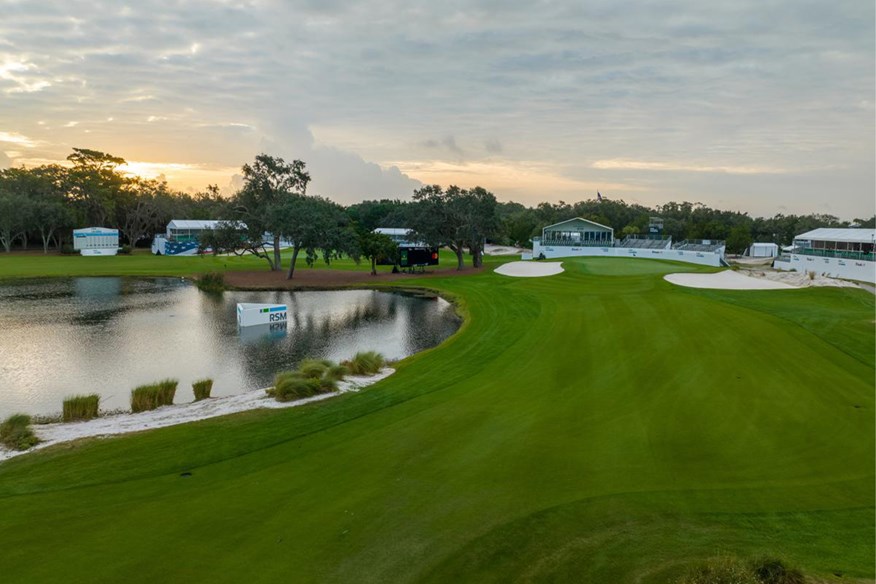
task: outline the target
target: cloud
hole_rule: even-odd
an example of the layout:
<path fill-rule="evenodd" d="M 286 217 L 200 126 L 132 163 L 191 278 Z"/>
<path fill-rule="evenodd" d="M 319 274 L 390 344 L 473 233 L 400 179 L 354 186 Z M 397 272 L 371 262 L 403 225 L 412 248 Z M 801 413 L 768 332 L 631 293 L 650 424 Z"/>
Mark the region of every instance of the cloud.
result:
<path fill-rule="evenodd" d="M 4 153 L 5 152 L 0 151 L 0 169 L 10 168 L 12 161 L 12 159 Z"/>
<path fill-rule="evenodd" d="M 665 171 L 682 172 L 697 172 L 739 174 L 782 174 L 788 172 L 786 169 L 761 166 L 711 166 L 691 163 L 669 162 L 655 162 L 631 160 L 599 160 L 592 163 L 591 167 L 596 169 Z"/>
<path fill-rule="evenodd" d="M 28 148 L 32 148 L 36 146 L 36 142 L 28 137 L 16 132 L 4 132 L 0 131 L 0 142 L 10 143 Z"/>
<path fill-rule="evenodd" d="M 800 213 L 821 205 L 825 181 L 843 185 L 843 196 L 835 199 L 836 212 L 851 216 L 873 213 L 875 147 L 873 3 L 844 0 L 828 4 L 746 0 L 722 4 L 681 0 L 668 4 L 643 1 L 542 2 L 537 11 L 523 1 L 455 0 L 441 4 L 420 0 L 218 2 L 203 0 L 172 4 L 148 0 L 113 9 L 96 0 L 5 3 L 0 21 L 0 130 L 32 139 L 31 159 L 63 159 L 75 143 L 141 161 L 167 161 L 213 169 L 238 168 L 261 151 L 308 161 L 315 191 L 348 199 L 406 193 L 447 164 L 460 176 L 474 167 L 479 182 L 499 195 L 537 202 L 564 188 L 567 200 L 601 182 L 632 190 L 621 191 L 653 204 L 680 195 L 742 208 L 751 203 L 745 192 L 770 190 L 755 202 L 766 210 L 781 203 Z M 528 176 L 545 176 L 545 186 L 528 179 L 517 186 L 504 175 L 520 165 Z M 210 182 L 229 183 L 229 175 Z"/>
<path fill-rule="evenodd" d="M 311 131 L 288 120 L 277 120 L 271 125 L 275 130 L 272 136 L 262 141 L 262 152 L 279 155 L 286 160 L 301 159 L 305 162 L 312 179 L 308 192 L 328 197 L 343 204 L 350 204 L 368 198 L 408 198 L 422 183 L 402 173 L 397 166 L 391 165 L 382 166 L 365 160 L 356 153 L 316 142 Z"/>

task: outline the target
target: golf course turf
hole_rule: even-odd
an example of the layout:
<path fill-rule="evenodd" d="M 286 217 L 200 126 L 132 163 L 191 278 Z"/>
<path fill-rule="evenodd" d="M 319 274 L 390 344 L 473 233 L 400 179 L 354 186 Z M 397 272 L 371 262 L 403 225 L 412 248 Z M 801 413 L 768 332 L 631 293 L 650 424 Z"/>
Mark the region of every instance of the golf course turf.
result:
<path fill-rule="evenodd" d="M 395 375 L 360 392 L 289 410 L 256 411 L 138 434 L 56 447 L 0 463 L 0 579 L 5 582 L 509 582 L 670 582 L 696 560 L 725 554 L 743 557 L 778 556 L 812 576 L 874 579 L 874 297 L 862 290 L 830 288 L 777 291 L 720 291 L 679 288 L 661 279 L 665 273 L 702 269 L 670 262 L 597 258 L 563 260 L 564 273 L 546 278 L 513 278 L 485 272 L 460 278 L 429 278 L 427 285 L 458 301 L 467 322 L 443 345 L 400 362 Z"/>

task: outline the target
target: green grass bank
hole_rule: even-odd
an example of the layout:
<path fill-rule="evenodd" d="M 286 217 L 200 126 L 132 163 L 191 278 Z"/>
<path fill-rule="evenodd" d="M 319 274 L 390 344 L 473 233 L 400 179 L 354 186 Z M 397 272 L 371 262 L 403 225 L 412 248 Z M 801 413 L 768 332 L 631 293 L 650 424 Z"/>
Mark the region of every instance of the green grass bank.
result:
<path fill-rule="evenodd" d="M 162 581 L 233 582 L 671 582 L 693 562 L 723 554 L 781 557 L 811 575 L 843 581 L 874 578 L 874 296 L 847 288 L 725 292 L 678 288 L 662 280 L 662 274 L 699 268 L 650 260 L 599 259 L 564 261 L 567 272 L 550 278 L 514 279 L 487 272 L 460 278 L 429 278 L 428 285 L 456 298 L 468 319 L 459 332 L 437 348 L 402 361 L 395 375 L 361 392 L 289 410 L 257 411 L 144 433 L 53 448 L 0 463 L 0 573 L 9 582 L 50 581 L 62 573 L 68 582 Z"/>

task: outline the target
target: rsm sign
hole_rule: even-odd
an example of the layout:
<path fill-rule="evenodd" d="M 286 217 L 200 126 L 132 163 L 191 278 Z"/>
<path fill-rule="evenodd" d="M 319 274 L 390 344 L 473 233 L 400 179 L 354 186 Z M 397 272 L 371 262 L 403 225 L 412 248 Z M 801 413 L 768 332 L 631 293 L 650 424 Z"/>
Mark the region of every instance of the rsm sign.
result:
<path fill-rule="evenodd" d="M 242 327 L 271 324 L 286 324 L 288 317 L 288 309 L 286 305 L 282 304 L 271 304 L 237 303 L 237 315 L 238 325 Z"/>

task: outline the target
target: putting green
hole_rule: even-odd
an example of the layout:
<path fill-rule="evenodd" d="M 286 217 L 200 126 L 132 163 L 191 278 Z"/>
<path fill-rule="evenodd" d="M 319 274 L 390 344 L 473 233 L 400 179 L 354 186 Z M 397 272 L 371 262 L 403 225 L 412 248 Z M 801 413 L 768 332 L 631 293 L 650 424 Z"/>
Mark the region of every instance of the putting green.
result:
<path fill-rule="evenodd" d="M 517 279 L 486 273 L 464 278 L 430 279 L 427 284 L 459 299 L 469 321 L 444 345 L 403 361 L 394 376 L 359 393 L 291 410 L 248 413 L 140 434 L 52 449 L 0 463 L 0 574 L 9 582 L 65 581 L 356 582 L 487 581 L 666 582 L 692 561 L 722 553 L 781 556 L 812 575 L 874 578 L 874 299 L 863 290 L 815 289 L 763 292 L 698 290 L 675 287 L 661 278 L 666 273 L 701 269 L 674 263 L 603 258 L 564 260 L 565 273 L 547 278 Z"/>

